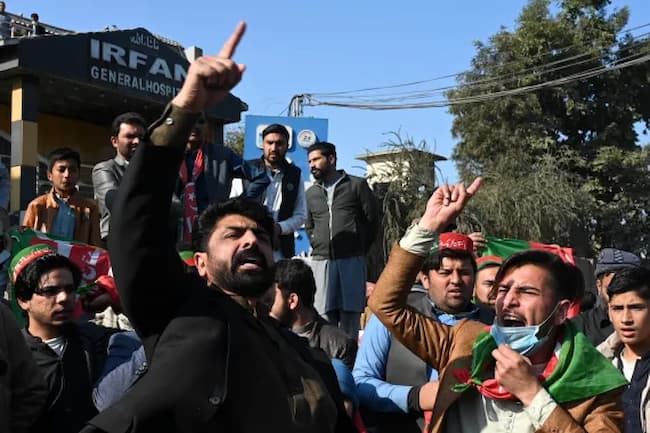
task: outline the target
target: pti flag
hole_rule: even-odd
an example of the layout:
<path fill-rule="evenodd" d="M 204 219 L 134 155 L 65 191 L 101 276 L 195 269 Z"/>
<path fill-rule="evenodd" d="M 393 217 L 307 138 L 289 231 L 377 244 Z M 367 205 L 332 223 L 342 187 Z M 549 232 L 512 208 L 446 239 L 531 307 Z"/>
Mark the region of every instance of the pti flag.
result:
<path fill-rule="evenodd" d="M 108 251 L 101 248 L 32 230 L 30 229 L 11 230 L 10 235 L 12 239 L 12 257 L 21 250 L 29 246 L 39 244 L 46 244 L 56 249 L 59 254 L 68 258 L 80 268 L 82 275 L 82 284 L 89 284 L 95 282 L 99 276 L 108 275 L 111 267 Z"/>
<path fill-rule="evenodd" d="M 531 241 L 503 238 L 498 238 L 490 236 L 485 236 L 487 243 L 486 249 L 481 252 L 481 256 L 489 256 L 491 255 L 500 257 L 504 259 L 517 252 L 533 249 L 544 250 L 556 254 L 565 262 L 575 266 L 575 261 L 573 249 L 569 247 L 563 247 L 553 244 L 545 244 Z"/>
<path fill-rule="evenodd" d="M 481 253 L 482 256 L 497 256 L 506 259 L 513 254 L 521 251 L 533 249 L 548 251 L 557 255 L 566 263 L 576 266 L 573 248 L 567 247 L 563 247 L 553 244 L 545 244 L 531 241 L 485 236 L 487 242 L 487 246 Z M 568 317 L 574 317 L 580 313 L 580 300 L 576 300 L 572 305 L 568 313 Z"/>

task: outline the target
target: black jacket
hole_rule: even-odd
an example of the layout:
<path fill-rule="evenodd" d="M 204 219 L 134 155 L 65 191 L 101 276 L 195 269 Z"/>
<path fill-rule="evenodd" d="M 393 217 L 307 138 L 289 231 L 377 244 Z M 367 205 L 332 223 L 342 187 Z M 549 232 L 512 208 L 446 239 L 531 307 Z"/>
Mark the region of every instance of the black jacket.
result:
<path fill-rule="evenodd" d="M 117 330 L 98 326 L 92 323 L 71 323 L 63 326 L 63 334 L 66 340 L 66 347 L 62 358 L 39 338 L 33 336 L 23 329 L 23 336 L 47 385 L 48 391 L 46 408 L 36 425 L 35 432 L 64 433 L 79 431 L 97 412 L 92 401 L 92 388 L 102 371 L 105 360 L 109 337 Z"/>
<path fill-rule="evenodd" d="M 120 212 L 114 215 L 109 243 L 116 280 L 124 308 L 143 343 L 149 364 L 149 370 L 120 401 L 90 421 L 84 432 L 184 432 L 325 432 L 344 431 L 343 403 L 335 404 L 307 353 L 296 350 L 291 339 L 271 324 L 258 319 L 235 299 L 214 288 L 210 288 L 197 276 L 186 273 L 172 241 L 164 235 L 164 224 L 157 216 L 168 212 L 177 172 L 183 157 L 183 144 L 197 117 L 170 106 L 151 134 L 151 142 L 139 146 L 122 183 L 116 202 Z"/>
<path fill-rule="evenodd" d="M 318 259 L 334 259 L 365 255 L 369 249 L 376 236 L 379 224 L 379 214 L 377 202 L 365 179 L 347 174 L 340 169 L 341 178 L 335 188 L 331 209 L 328 204 L 326 188 L 320 183 L 315 183 L 306 191 L 307 213 L 307 219 L 305 226 L 312 248 L 312 256 Z"/>
<path fill-rule="evenodd" d="M 349 336 L 341 329 L 331 324 L 321 317 L 317 315 L 315 320 L 304 326 L 294 330 L 298 335 L 307 339 L 311 347 L 321 349 L 332 359 L 338 359 L 344 362 L 351 372 L 353 370 L 357 349 L 357 342 L 353 338 Z"/>
<path fill-rule="evenodd" d="M 47 397 L 47 391 L 44 380 L 36 364 L 32 355 L 26 345 L 22 334 L 10 309 L 0 302 L 0 432 L 27 433 L 30 427 L 41 413 Z"/>

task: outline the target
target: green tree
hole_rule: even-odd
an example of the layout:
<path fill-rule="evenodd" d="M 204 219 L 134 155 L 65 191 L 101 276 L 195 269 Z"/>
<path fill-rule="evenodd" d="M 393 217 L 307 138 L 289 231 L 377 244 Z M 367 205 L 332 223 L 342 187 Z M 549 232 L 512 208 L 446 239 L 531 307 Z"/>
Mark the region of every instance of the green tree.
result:
<path fill-rule="evenodd" d="M 488 176 L 487 190 L 494 188 L 495 197 L 501 194 L 502 200 L 477 196 L 473 211 L 488 232 L 503 236 L 515 236 L 545 242 L 571 241 L 583 253 L 606 246 L 625 248 L 643 254 L 648 254 L 648 212 L 650 208 L 649 152 L 639 145 L 635 126 L 643 122 L 648 128 L 650 117 L 650 65 L 646 62 L 623 69 L 613 69 L 597 76 L 566 82 L 556 87 L 542 87 L 528 93 L 487 99 L 480 103 L 453 105 L 450 111 L 454 116 L 452 133 L 459 140 L 452 156 L 464 181 L 480 174 Z M 479 96 L 537 85 L 603 67 L 617 61 L 636 59 L 650 52 L 649 41 L 621 33 L 630 16 L 627 8 L 609 12 L 607 0 L 566 0 L 558 3 L 559 11 L 551 13 L 549 0 L 531 0 L 523 10 L 512 32 L 503 28 L 485 43 L 476 43 L 477 51 L 470 70 L 459 79 L 459 87 L 447 94 L 450 99 Z M 509 212 L 496 208 L 505 202 L 518 207 Z M 527 214 L 536 222 L 528 225 L 522 217 Z M 492 216 L 496 214 L 501 215 L 498 222 Z M 505 193 L 518 199 L 504 198 Z"/>
<path fill-rule="evenodd" d="M 243 156 L 244 144 L 244 127 L 239 124 L 231 127 L 227 127 L 225 133 L 224 144 L 234 150 L 238 155 Z"/>
<path fill-rule="evenodd" d="M 417 144 L 411 136 L 403 135 L 399 132 L 389 132 L 389 138 L 382 146 L 385 151 L 389 153 L 389 158 L 383 165 L 380 171 L 368 176 L 368 180 L 375 184 L 374 189 L 380 200 L 382 215 L 382 225 L 383 253 L 385 258 L 395 242 L 397 242 L 411 223 L 422 215 L 428 199 L 435 187 L 436 176 L 434 163 L 435 159 L 424 139 Z"/>

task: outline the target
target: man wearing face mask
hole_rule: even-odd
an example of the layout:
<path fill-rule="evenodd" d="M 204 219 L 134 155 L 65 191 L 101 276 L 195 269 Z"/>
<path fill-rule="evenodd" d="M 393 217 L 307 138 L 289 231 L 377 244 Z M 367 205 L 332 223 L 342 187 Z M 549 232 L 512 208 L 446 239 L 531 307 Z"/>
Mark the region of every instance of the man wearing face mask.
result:
<path fill-rule="evenodd" d="M 566 318 L 570 304 L 585 288 L 580 272 L 551 253 L 532 250 L 516 254 L 504 262 L 495 278 L 498 289 L 495 307 L 496 317 L 494 325 L 488 329 L 479 323 L 463 320 L 451 328 L 406 307 L 406 300 L 409 287 L 437 233 L 454 221 L 472 195 L 478 191 L 481 182 L 478 178 L 467 190 L 462 183 L 454 186 L 443 185 L 434 192 L 420 221 L 410 229 L 394 249 L 369 301 L 372 310 L 387 328 L 407 347 L 440 372 L 438 390 L 428 431 L 439 432 L 515 431 L 520 432 L 620 432 L 622 423 L 621 396 L 626 382 L 621 373 L 608 362 Z"/>

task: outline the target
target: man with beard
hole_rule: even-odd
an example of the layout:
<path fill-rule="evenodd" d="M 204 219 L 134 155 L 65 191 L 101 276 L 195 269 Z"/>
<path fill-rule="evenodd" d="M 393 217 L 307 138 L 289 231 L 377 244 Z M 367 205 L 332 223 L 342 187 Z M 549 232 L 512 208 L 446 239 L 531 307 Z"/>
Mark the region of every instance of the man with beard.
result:
<path fill-rule="evenodd" d="M 201 115 L 194 125 L 187 139 L 184 161 L 180 168 L 178 182 L 174 199 L 179 198 L 182 203 L 180 211 L 174 210 L 182 215 L 182 240 L 186 246 L 192 242 L 192 229 L 199 215 L 212 203 L 224 202 L 229 197 L 234 177 L 246 179 L 250 181 L 249 187 L 243 196 L 247 198 L 259 196 L 269 182 L 264 173 L 259 171 L 253 164 L 246 162 L 230 148 L 222 144 L 208 143 L 205 138 L 206 119 Z"/>
<path fill-rule="evenodd" d="M 300 169 L 285 158 L 289 147 L 289 132 L 285 126 L 278 124 L 271 124 L 262 131 L 262 143 L 263 153 L 262 157 L 248 162 L 256 167 L 257 171 L 265 173 L 267 180 L 267 185 L 260 197 L 261 201 L 271 213 L 275 221 L 276 250 L 273 258 L 277 261 L 283 258 L 292 258 L 295 254 L 294 233 L 304 224 L 306 216 L 305 191 Z M 233 185 L 233 196 L 237 195 L 244 185 L 249 189 L 248 182 Z"/>
<path fill-rule="evenodd" d="M 421 432 L 425 419 L 425 411 L 430 411 L 434 402 L 438 373 L 395 339 L 376 317 L 372 316 L 366 326 L 353 372 L 361 406 L 369 423 L 374 424 L 374 433 L 407 432 Z M 408 305 L 425 315 L 446 325 L 452 326 L 463 319 L 477 320 L 490 325 L 494 318 L 493 312 L 473 304 L 471 298 L 476 273 L 472 239 L 460 233 L 441 233 L 438 248 L 427 256 L 418 275 L 422 285 L 415 284 L 411 289 L 407 299 Z"/>
<path fill-rule="evenodd" d="M 311 172 L 317 182 L 306 191 L 308 213 L 305 225 L 312 248 L 312 261 L 317 287 L 315 308 L 332 323 L 339 326 L 351 336 L 357 338 L 360 325 L 360 316 L 365 307 L 366 265 L 365 257 L 377 233 L 379 218 L 377 202 L 365 179 L 350 175 L 341 170 L 336 170 L 336 148 L 332 143 L 318 142 L 308 148 L 308 160 Z"/>
<path fill-rule="evenodd" d="M 437 189 L 429 200 L 422 218 L 411 227 L 395 247 L 369 301 L 370 307 L 384 325 L 408 348 L 440 372 L 438 389 L 432 411 L 432 423 L 425 431 L 458 433 L 503 431 L 524 432 L 620 432 L 622 423 L 621 396 L 626 382 L 623 376 L 567 319 L 568 308 L 584 289 L 584 281 L 579 269 L 563 262 L 559 256 L 544 251 L 532 250 L 514 254 L 504 262 L 495 278 L 497 290 L 495 323 L 488 330 L 485 325 L 469 320 L 462 320 L 450 328 L 408 307 L 406 301 L 410 285 L 439 232 L 454 221 L 472 195 L 478 191 L 481 181 L 477 178 L 467 190 L 462 183 L 453 186 L 443 185 Z"/>
<path fill-rule="evenodd" d="M 139 113 L 128 112 L 119 115 L 112 121 L 112 134 L 110 138 L 111 143 L 116 153 L 114 158 L 100 162 L 93 167 L 92 174 L 92 180 L 95 198 L 98 202 L 101 216 L 100 223 L 101 240 L 105 245 L 110 229 L 110 216 L 113 200 L 128 165 L 137 147 L 144 138 L 146 129 L 145 120 Z"/>
<path fill-rule="evenodd" d="M 186 139 L 200 113 L 223 99 L 241 78 L 245 68 L 231 59 L 246 26 L 241 22 L 218 56 L 201 57 L 191 64 L 182 88 L 152 128 L 149 142 L 139 146 L 115 200 L 122 212 L 114 216 L 108 250 L 114 252 L 113 267 L 124 308 L 143 343 L 149 364 L 148 371 L 119 402 L 93 419 L 84 431 L 125 432 L 326 432 L 345 431 L 347 419 L 335 378 L 327 360 L 322 364 L 315 362 L 308 349 L 298 344 L 297 338 L 269 323 L 258 311 L 257 298 L 270 288 L 273 278 L 271 234 L 275 223 L 262 205 L 240 199 L 210 205 L 199 218 L 195 234 L 200 246 L 194 257 L 199 275 L 185 273 L 172 239 L 166 235 L 159 215 L 168 213 L 176 177 L 184 155 Z M 325 387 L 332 380 L 333 388 Z"/>

